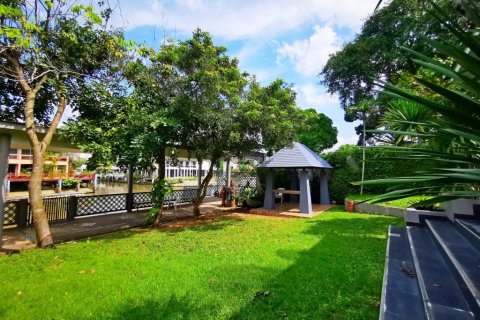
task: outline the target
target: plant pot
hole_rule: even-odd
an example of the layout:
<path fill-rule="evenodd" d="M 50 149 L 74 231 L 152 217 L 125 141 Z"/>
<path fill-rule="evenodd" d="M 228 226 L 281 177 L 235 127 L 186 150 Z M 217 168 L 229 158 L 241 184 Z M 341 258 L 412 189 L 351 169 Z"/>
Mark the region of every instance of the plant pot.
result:
<path fill-rule="evenodd" d="M 355 201 L 353 200 L 347 200 L 346 203 L 346 208 L 347 212 L 355 212 Z"/>
<path fill-rule="evenodd" d="M 235 200 L 226 200 L 226 207 L 235 207 Z"/>

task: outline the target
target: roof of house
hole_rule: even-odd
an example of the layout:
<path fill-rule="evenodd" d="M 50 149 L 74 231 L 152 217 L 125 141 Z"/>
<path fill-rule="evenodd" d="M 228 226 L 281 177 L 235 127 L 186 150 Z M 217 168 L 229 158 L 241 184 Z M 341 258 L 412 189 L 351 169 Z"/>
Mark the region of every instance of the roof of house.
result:
<path fill-rule="evenodd" d="M 331 165 L 312 150 L 304 145 L 298 142 L 294 142 L 292 147 L 287 147 L 282 149 L 271 156 L 258 166 L 260 168 L 315 168 L 334 169 Z"/>

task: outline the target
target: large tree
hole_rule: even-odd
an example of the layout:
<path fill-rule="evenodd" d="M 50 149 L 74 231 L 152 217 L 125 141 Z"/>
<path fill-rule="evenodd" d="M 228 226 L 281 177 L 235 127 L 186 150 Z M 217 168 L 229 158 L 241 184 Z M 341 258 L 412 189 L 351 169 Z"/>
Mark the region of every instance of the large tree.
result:
<path fill-rule="evenodd" d="M 163 50 L 171 52 L 173 69 L 180 77 L 179 87 L 176 93 L 174 116 L 179 123 L 178 138 L 179 145 L 195 154 L 199 163 L 206 159 L 210 159 L 210 167 L 198 190 L 193 210 L 195 215 L 200 215 L 199 207 L 206 195 L 208 185 L 213 175 L 213 170 L 221 158 L 228 158 L 232 150 L 241 150 L 239 142 L 243 138 L 241 128 L 236 121 L 236 109 L 240 102 L 240 96 L 247 82 L 245 75 L 241 73 L 238 67 L 238 60 L 230 58 L 226 53 L 227 48 L 214 45 L 212 38 L 207 32 L 195 30 L 191 39 L 172 44 Z"/>
<path fill-rule="evenodd" d="M 277 150 L 292 142 L 295 132 L 295 121 L 298 110 L 295 105 L 295 94 L 291 86 L 279 79 L 264 87 L 260 86 L 256 80 L 239 70 L 237 59 L 230 58 L 226 53 L 226 48 L 215 45 L 209 33 L 196 29 L 191 39 L 171 44 L 161 50 L 170 53 L 166 56 L 171 58 L 172 71 L 180 77 L 176 88 L 173 116 L 178 125 L 177 136 L 178 145 L 194 153 L 198 161 L 210 160 L 210 166 L 198 190 L 193 210 L 195 215 L 200 214 L 199 207 L 205 197 L 208 185 L 213 175 L 213 171 L 221 159 L 228 159 L 235 156 L 241 157 L 249 151 L 262 149 Z"/>
<path fill-rule="evenodd" d="M 389 99 L 374 100 L 382 89 L 374 84 L 375 78 L 395 82 L 402 76 L 402 71 L 415 73 L 419 67 L 409 59 L 411 54 L 400 51 L 400 46 L 405 45 L 420 53 L 432 54 L 425 42 L 420 39 L 421 35 L 439 37 L 451 37 L 446 28 L 427 12 L 432 8 L 430 2 L 415 0 L 392 0 L 386 5 L 372 14 L 366 21 L 353 41 L 346 43 L 342 49 L 331 56 L 322 71 L 322 84 L 326 85 L 329 92 L 337 94 L 340 100 L 341 106 L 345 111 L 345 120 L 351 122 L 357 120 L 362 120 L 363 114 L 360 107 L 362 103 L 377 104 L 377 114 L 371 114 L 368 123 L 368 129 L 375 128 L 385 107 L 389 103 Z M 449 12 L 455 10 L 451 0 L 436 0 L 435 2 L 442 8 Z M 464 19 L 458 16 L 454 16 L 457 22 L 465 23 Z M 363 128 L 357 128 L 357 133 L 361 134 Z"/>
<path fill-rule="evenodd" d="M 307 109 L 302 111 L 303 118 L 298 128 L 298 141 L 302 143 L 319 154 L 324 150 L 333 147 L 337 142 L 337 137 L 338 131 L 336 127 L 334 127 L 331 119 L 322 113 L 317 113 L 315 109 Z"/>
<path fill-rule="evenodd" d="M 117 83 L 120 88 L 124 83 L 130 90 L 121 89 L 114 91 L 94 90 L 92 95 L 82 94 L 87 100 L 78 120 L 69 125 L 72 136 L 82 136 L 84 140 L 90 142 L 84 146 L 94 153 L 95 160 L 131 163 L 141 166 L 151 165 L 155 161 L 159 167 L 159 173 L 153 194 L 161 214 L 163 197 L 165 150 L 166 146 L 185 149 L 199 161 L 210 160 L 210 167 L 198 190 L 193 210 L 196 215 L 200 214 L 199 207 L 204 198 L 215 167 L 221 160 L 245 155 L 249 151 L 262 149 L 276 151 L 293 141 L 300 116 L 295 105 L 295 91 L 282 80 L 276 80 L 264 88 L 255 79 L 239 70 L 237 60 L 229 57 L 224 47 L 216 46 L 208 33 L 196 29 L 190 39 L 182 41 L 166 41 L 157 52 L 142 47 L 139 51 L 141 57 L 125 65 L 123 76 L 127 81 Z M 160 222 L 160 213 L 154 223 Z"/>
<path fill-rule="evenodd" d="M 67 105 L 76 108 L 75 95 L 85 83 L 99 81 L 107 65 L 111 65 L 115 54 L 120 55 L 120 35 L 107 29 L 103 23 L 101 17 L 93 12 L 92 6 L 72 5 L 66 1 L 16 0 L 0 3 L 0 59 L 2 79 L 2 103 L 9 103 L 2 106 L 3 118 L 11 112 L 13 120 L 24 122 L 32 150 L 33 158 L 33 168 L 28 189 L 34 220 L 38 247 L 48 247 L 54 244 L 43 205 L 41 191 L 44 156 Z M 39 135 L 36 130 L 39 123 L 49 125 L 44 136 Z M 100 15 L 107 19 L 111 11 L 107 9 Z"/>
<path fill-rule="evenodd" d="M 437 6 L 431 14 L 450 31 L 450 40 L 431 37 L 422 39 L 431 49 L 447 58 L 440 62 L 420 52 L 408 51 L 415 56 L 415 62 L 423 68 L 434 73 L 434 77 L 414 77 L 429 94 L 421 94 L 378 79 L 378 84 L 385 88 L 385 93 L 395 98 L 404 100 L 409 103 L 428 110 L 436 116 L 427 121 L 411 121 L 411 127 L 404 132 L 410 137 L 424 138 L 423 132 L 428 132 L 429 142 L 421 145 L 413 144 L 407 147 L 394 146 L 389 149 L 398 154 L 400 159 L 409 160 L 421 159 L 437 164 L 420 171 L 411 172 L 411 176 L 405 176 L 366 181 L 362 185 L 382 185 L 391 186 L 390 192 L 376 198 L 377 201 L 408 197 L 414 195 L 430 195 L 434 197 L 427 202 L 440 202 L 454 198 L 478 198 L 480 194 L 480 131 L 478 125 L 480 118 L 480 68 L 480 37 L 478 32 L 472 32 L 480 27 L 480 4 L 475 0 L 461 0 L 462 12 L 471 24 L 468 28 L 456 22 L 457 17 Z M 437 143 L 439 139 L 448 143 L 441 143 L 440 149 Z M 401 124 L 403 120 L 392 120 Z"/>

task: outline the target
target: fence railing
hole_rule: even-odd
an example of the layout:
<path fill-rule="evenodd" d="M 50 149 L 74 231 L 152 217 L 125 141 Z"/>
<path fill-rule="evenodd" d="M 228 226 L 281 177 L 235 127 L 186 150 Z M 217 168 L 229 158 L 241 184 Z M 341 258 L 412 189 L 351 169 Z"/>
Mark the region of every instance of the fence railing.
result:
<path fill-rule="evenodd" d="M 151 199 L 150 192 L 140 192 L 131 194 L 126 193 L 102 195 L 74 195 L 47 197 L 43 198 L 45 212 L 49 221 L 59 221 L 72 220 L 78 217 L 124 211 L 131 211 L 135 209 L 149 208 L 154 205 Z M 16 225 L 19 227 L 29 226 L 34 224 L 33 213 L 28 199 L 20 199 L 6 201 L 4 213 L 4 226 L 11 226 Z M 173 194 L 166 198 L 165 205 L 173 204 L 190 203 L 196 198 L 197 190 L 195 187 L 186 187 L 183 189 L 174 191 Z M 207 191 L 207 196 L 212 196 L 217 195 L 222 186 L 208 186 Z"/>
<path fill-rule="evenodd" d="M 94 195 L 90 196 L 77 194 L 73 195 L 63 196 L 43 197 L 45 212 L 49 221 L 59 221 L 72 220 L 78 217 L 116 212 L 126 211 L 130 212 L 134 209 L 152 208 L 153 204 L 149 191 L 130 194 L 126 193 L 103 195 Z M 24 227 L 34 224 L 33 214 L 28 199 L 21 199 L 17 200 L 10 200 L 5 203 L 4 218 L 4 226 L 13 226 Z M 172 195 L 168 196 L 165 200 L 165 205 L 177 204 L 193 202 L 196 197 L 197 191 L 197 187 L 184 187 L 183 189 L 174 191 Z M 235 183 L 237 193 L 241 193 L 247 187 L 255 188 L 257 184 L 257 179 L 255 175 L 251 173 L 232 173 L 232 179 Z M 221 175 L 216 175 L 217 185 L 208 185 L 206 196 L 219 196 L 222 188 L 225 182 L 225 176 Z"/>

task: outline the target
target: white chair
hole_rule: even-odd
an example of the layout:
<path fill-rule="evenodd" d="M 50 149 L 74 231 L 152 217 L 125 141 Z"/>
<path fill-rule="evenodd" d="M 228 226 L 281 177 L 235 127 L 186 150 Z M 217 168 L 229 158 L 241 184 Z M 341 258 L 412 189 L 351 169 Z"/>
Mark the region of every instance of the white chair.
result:
<path fill-rule="evenodd" d="M 282 205 L 283 203 L 283 193 L 275 193 L 275 199 L 279 198 Z M 279 188 L 276 190 L 285 190 L 285 188 Z"/>

